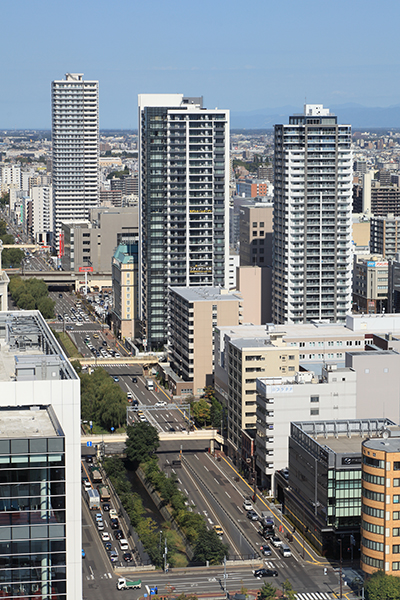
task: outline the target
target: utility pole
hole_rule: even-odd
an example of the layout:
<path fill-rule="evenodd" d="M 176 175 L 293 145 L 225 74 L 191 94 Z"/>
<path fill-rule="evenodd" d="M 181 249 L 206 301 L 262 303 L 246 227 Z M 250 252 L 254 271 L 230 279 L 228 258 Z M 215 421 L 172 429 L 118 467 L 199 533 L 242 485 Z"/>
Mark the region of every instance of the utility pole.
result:
<path fill-rule="evenodd" d="M 167 554 L 167 541 L 165 537 L 164 542 L 165 540 L 164 557 L 164 572 L 167 573 L 168 571 Z"/>
<path fill-rule="evenodd" d="M 256 503 L 257 497 L 257 481 L 255 465 L 255 457 L 254 448 L 253 450 L 252 461 L 253 481 L 253 502 Z"/>
<path fill-rule="evenodd" d="M 224 589 L 225 599 L 229 598 L 228 597 L 227 592 L 227 584 L 226 580 L 227 576 L 226 569 L 226 554 L 224 557 Z"/>
<path fill-rule="evenodd" d="M 342 597 L 342 588 L 343 584 L 342 579 L 342 537 L 339 538 L 340 550 L 340 596 L 340 600 Z"/>

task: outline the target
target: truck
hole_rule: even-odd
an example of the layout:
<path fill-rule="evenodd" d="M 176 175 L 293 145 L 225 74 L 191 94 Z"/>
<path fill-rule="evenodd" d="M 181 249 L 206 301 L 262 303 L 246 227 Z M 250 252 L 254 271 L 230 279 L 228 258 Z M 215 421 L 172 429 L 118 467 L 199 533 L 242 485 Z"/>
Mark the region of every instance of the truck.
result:
<path fill-rule="evenodd" d="M 99 486 L 98 492 L 99 490 L 100 498 L 101 502 L 108 502 L 110 499 L 110 494 L 108 489 L 107 486 Z"/>
<path fill-rule="evenodd" d="M 102 477 L 100 473 L 97 469 L 96 469 L 92 471 L 92 480 L 94 484 L 101 484 L 102 482 Z"/>
<path fill-rule="evenodd" d="M 141 580 L 131 581 L 124 579 L 126 578 L 120 577 L 117 582 L 116 586 L 118 590 L 136 589 L 140 589 L 141 587 Z"/>
<path fill-rule="evenodd" d="M 275 528 L 274 521 L 273 517 L 269 511 L 262 511 L 261 514 L 260 525 L 261 529 L 260 532 L 262 536 L 266 538 L 270 536 L 273 536 L 275 532 Z"/>
<path fill-rule="evenodd" d="M 146 387 L 149 391 L 153 391 L 154 389 L 154 381 L 151 379 L 146 379 Z"/>
<path fill-rule="evenodd" d="M 100 497 L 99 492 L 95 489 L 91 488 L 87 490 L 88 503 L 90 511 L 91 510 L 99 510 L 100 508 Z"/>

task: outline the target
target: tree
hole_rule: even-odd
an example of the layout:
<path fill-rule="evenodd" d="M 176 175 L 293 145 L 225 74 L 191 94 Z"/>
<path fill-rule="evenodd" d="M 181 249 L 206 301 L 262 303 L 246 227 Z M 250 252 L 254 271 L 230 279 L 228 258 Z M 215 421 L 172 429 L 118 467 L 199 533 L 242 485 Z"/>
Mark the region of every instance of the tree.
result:
<path fill-rule="evenodd" d="M 223 562 L 224 556 L 228 555 L 228 545 L 224 544 L 214 530 L 208 530 L 205 526 L 200 530 L 194 550 L 193 560 L 196 562 L 206 563 L 208 560 L 210 564 L 220 564 Z"/>
<path fill-rule="evenodd" d="M 400 600 L 400 579 L 391 575 L 387 575 L 382 571 L 377 571 L 369 577 L 365 585 L 365 596 L 366 600 Z"/>
<path fill-rule="evenodd" d="M 259 596 L 258 596 L 260 600 L 274 600 L 276 597 L 277 588 L 269 583 L 268 582 L 264 582 L 263 586 L 260 588 L 259 592 Z"/>
<path fill-rule="evenodd" d="M 127 458 L 131 463 L 135 471 L 139 467 L 140 463 L 148 461 L 157 449 L 159 446 L 159 438 L 157 430 L 147 423 L 140 422 L 128 427 L 127 432 L 128 437 L 126 443 L 126 454 Z"/>
<path fill-rule="evenodd" d="M 19 248 L 5 248 L 2 253 L 2 266 L 5 268 L 16 268 L 20 267 L 24 255 L 23 251 Z"/>
<path fill-rule="evenodd" d="M 288 599 L 289 600 L 295 600 L 296 598 L 296 594 L 294 590 L 293 589 L 292 585 L 288 579 L 286 579 L 282 584 L 283 593 L 284 597 Z"/>
<path fill-rule="evenodd" d="M 36 306 L 35 300 L 31 294 L 24 292 L 19 296 L 18 303 L 18 307 L 24 310 L 33 310 L 37 307 Z"/>
<path fill-rule="evenodd" d="M 54 313 L 55 301 L 53 301 L 50 297 L 46 296 L 47 297 L 41 297 L 37 302 L 37 308 L 42 314 L 45 320 L 46 319 L 51 319 L 54 317 Z"/>
<path fill-rule="evenodd" d="M 222 416 L 222 405 L 214 398 L 211 399 L 210 413 L 210 417 L 211 425 L 214 427 L 219 427 L 221 426 Z"/>
<path fill-rule="evenodd" d="M 210 421 L 210 407 L 205 399 L 200 399 L 200 400 L 192 403 L 191 408 L 191 412 L 196 422 L 201 426 L 205 424 Z"/>

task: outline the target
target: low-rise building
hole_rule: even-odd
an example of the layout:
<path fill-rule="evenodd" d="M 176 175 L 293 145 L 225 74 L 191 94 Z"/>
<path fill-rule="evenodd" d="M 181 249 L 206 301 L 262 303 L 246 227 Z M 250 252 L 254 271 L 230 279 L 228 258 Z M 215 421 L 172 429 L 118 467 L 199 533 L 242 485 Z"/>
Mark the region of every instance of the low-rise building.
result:
<path fill-rule="evenodd" d="M 372 313 L 381 313 L 387 311 L 388 285 L 388 260 L 380 256 L 370 255 L 368 256 L 355 256 L 353 272 L 353 302 L 359 312 Z"/>

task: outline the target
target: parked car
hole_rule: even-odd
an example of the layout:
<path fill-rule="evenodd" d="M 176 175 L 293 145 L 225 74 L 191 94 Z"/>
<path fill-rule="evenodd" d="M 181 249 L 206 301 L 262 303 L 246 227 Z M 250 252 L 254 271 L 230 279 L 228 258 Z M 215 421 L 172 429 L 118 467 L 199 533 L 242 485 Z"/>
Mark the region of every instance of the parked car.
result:
<path fill-rule="evenodd" d="M 255 571 L 254 570 L 254 575 L 257 579 L 261 579 L 263 577 L 277 577 L 279 573 L 275 570 L 263 568 L 262 568 Z"/>

